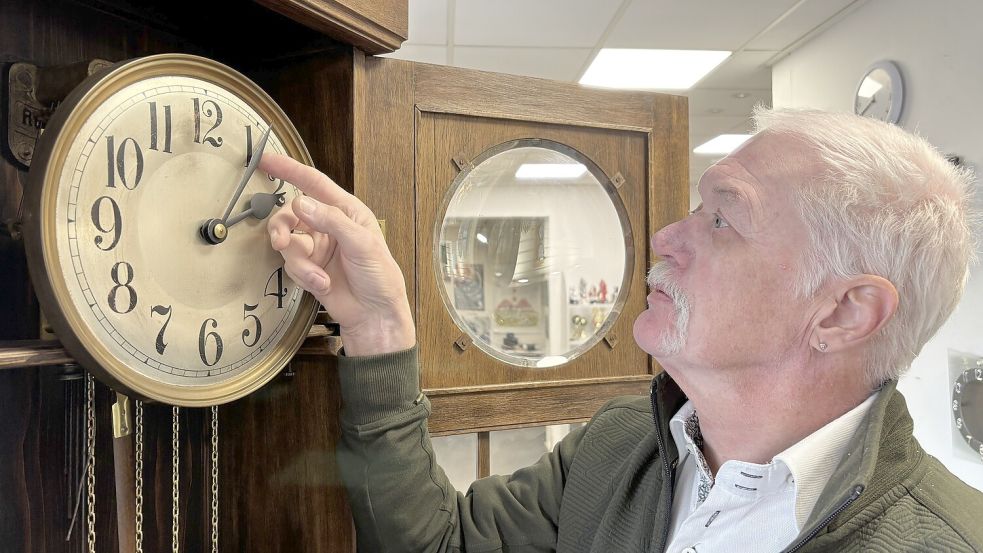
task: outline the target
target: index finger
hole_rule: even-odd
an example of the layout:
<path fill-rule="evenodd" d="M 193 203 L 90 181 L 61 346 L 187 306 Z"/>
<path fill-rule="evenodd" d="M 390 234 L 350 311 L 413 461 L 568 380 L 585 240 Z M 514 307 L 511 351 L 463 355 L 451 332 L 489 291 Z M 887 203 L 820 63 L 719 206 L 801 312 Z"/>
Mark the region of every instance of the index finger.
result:
<path fill-rule="evenodd" d="M 282 179 L 292 184 L 309 196 L 323 203 L 340 207 L 349 207 L 356 206 L 362 209 L 367 209 L 354 195 L 350 194 L 323 173 L 312 167 L 303 164 L 287 156 L 274 153 L 264 153 L 260 162 L 259 167 L 273 177 Z"/>

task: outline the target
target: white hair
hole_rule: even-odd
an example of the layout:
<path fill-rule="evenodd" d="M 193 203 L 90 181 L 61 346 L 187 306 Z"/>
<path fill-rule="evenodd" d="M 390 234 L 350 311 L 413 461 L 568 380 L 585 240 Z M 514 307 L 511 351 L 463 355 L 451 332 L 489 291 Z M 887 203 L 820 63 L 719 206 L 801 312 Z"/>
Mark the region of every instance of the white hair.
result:
<path fill-rule="evenodd" d="M 816 154 L 823 170 L 817 178 L 794 187 L 793 198 L 810 234 L 811 246 L 804 252 L 802 281 L 795 293 L 801 297 L 813 297 L 829 279 L 844 279 L 863 274 L 878 275 L 893 283 L 901 299 L 895 315 L 873 339 L 863 364 L 866 379 L 873 389 L 888 380 L 898 378 L 953 311 L 962 295 L 975 249 L 970 199 L 973 176 L 970 170 L 956 166 L 925 140 L 896 126 L 847 113 L 835 113 L 810 110 L 771 110 L 758 106 L 753 115 L 755 130 L 797 139 Z"/>

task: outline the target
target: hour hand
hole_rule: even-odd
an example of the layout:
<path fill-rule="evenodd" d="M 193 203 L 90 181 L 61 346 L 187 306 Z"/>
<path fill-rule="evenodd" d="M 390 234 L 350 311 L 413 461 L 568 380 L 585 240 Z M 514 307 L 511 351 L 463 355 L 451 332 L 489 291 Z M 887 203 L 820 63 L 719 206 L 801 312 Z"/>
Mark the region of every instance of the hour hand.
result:
<path fill-rule="evenodd" d="M 249 208 L 228 219 L 225 224 L 226 229 L 243 220 L 251 216 L 257 219 L 263 219 L 267 217 L 275 206 L 281 206 L 285 203 L 284 194 L 266 193 L 256 193 L 250 199 Z"/>

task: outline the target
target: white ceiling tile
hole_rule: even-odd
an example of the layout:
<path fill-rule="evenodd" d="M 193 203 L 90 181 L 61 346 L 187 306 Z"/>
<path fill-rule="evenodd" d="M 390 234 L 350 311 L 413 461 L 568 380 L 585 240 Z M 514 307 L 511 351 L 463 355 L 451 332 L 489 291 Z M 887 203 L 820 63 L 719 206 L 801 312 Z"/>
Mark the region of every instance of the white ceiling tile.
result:
<path fill-rule="evenodd" d="M 747 116 L 757 103 L 771 104 L 771 89 L 757 90 L 735 89 L 704 89 L 698 88 L 690 90 L 686 94 L 689 99 L 689 109 L 691 117 L 708 115 L 729 116 Z M 738 98 L 738 94 L 749 94 L 743 98 Z"/>
<path fill-rule="evenodd" d="M 447 0 L 409 0 L 408 42 L 416 44 L 446 45 L 447 41 Z"/>
<path fill-rule="evenodd" d="M 454 51 L 454 65 L 468 68 L 566 81 L 575 80 L 592 50 L 587 48 L 511 48 L 489 47 L 471 47 L 457 46 Z"/>
<path fill-rule="evenodd" d="M 750 49 L 761 50 L 782 50 L 821 24 L 844 8 L 856 2 L 856 0 L 813 0 L 804 3 L 794 12 L 769 31 L 746 46 Z"/>
<path fill-rule="evenodd" d="M 477 46 L 538 46 L 595 47 L 621 2 L 609 0 L 457 0 L 455 4 L 455 44 Z"/>
<path fill-rule="evenodd" d="M 417 45 L 405 43 L 400 49 L 390 54 L 385 54 L 380 57 L 386 57 L 432 64 L 447 65 L 447 48 L 443 46 Z"/>
<path fill-rule="evenodd" d="M 756 35 L 795 4 L 797 0 L 756 0 L 752 2 L 728 0 L 633 0 L 603 46 L 612 48 L 635 48 L 736 50 Z"/>
<path fill-rule="evenodd" d="M 713 71 L 696 84 L 695 88 L 754 89 L 763 90 L 771 90 L 771 67 L 764 65 L 764 62 L 771 58 L 776 52 L 772 51 L 745 51 L 736 53 L 722 63 Z"/>

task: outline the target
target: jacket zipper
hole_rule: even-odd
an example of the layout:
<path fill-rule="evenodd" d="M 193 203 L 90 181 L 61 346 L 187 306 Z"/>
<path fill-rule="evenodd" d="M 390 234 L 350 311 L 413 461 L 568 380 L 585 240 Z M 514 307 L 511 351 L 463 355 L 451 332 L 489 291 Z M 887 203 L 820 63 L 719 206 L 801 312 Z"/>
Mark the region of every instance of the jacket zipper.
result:
<path fill-rule="evenodd" d="M 851 494 L 837 509 L 828 516 L 801 541 L 790 549 L 785 550 L 785 553 L 793 553 L 797 551 L 807 544 L 812 539 L 823 529 L 837 516 L 841 513 L 858 498 L 864 490 L 864 485 L 856 485 Z"/>
<path fill-rule="evenodd" d="M 661 419 L 656 402 L 656 383 L 654 379 L 650 389 L 650 397 L 656 429 L 656 436 L 664 471 L 664 480 L 668 482 L 669 490 L 667 497 L 667 501 L 664 525 L 662 547 L 666 547 L 671 521 L 671 515 L 674 490 L 674 484 L 662 434 L 662 428 Z"/>

